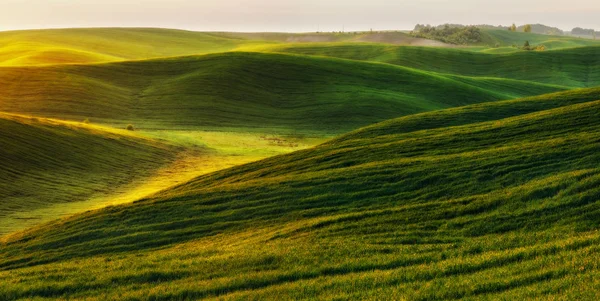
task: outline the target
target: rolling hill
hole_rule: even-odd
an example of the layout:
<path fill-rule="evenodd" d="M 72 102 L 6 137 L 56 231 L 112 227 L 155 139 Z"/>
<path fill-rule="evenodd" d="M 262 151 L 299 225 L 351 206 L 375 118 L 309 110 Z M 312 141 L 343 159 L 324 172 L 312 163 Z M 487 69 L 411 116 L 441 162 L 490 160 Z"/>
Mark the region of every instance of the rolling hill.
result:
<path fill-rule="evenodd" d="M 481 104 L 403 117 L 364 128 L 319 146 L 210 174 L 128 205 L 107 208 L 55 222 L 5 238 L 0 250 L 0 297 L 7 300 L 22 298 L 117 299 L 347 299 L 385 298 L 420 300 L 469 298 L 498 299 L 558 298 L 565 295 L 577 299 L 593 299 L 599 287 L 600 237 L 598 233 L 600 161 L 600 89 L 570 91 L 524 99 Z"/>
<path fill-rule="evenodd" d="M 214 34 L 179 30 L 147 28 L 76 28 L 68 29 L 31 30 L 0 32 L 0 66 L 19 66 L 65 64 L 82 64 L 146 59 L 229 51 L 245 44 L 251 44 L 251 41 L 221 37 Z"/>
<path fill-rule="evenodd" d="M 481 102 L 536 95 L 568 89 L 564 86 L 499 78 L 480 78 L 442 74 L 386 64 L 275 53 L 232 52 L 177 58 L 92 65 L 0 68 L 0 82 L 4 88 L 0 92 L 0 111 L 79 121 L 89 118 L 93 122 L 124 128 L 128 123 L 143 129 L 221 129 L 251 131 L 298 131 L 332 134 L 347 132 L 369 124 L 408 114 Z M 564 84 L 564 78 L 550 78 L 545 81 Z M 588 65 L 580 66 L 572 62 L 571 68 L 596 68 Z M 465 74 L 471 72 L 465 62 Z"/>
<path fill-rule="evenodd" d="M 600 204 L 600 118 L 600 47 L 597 41 L 484 29 L 484 43 L 470 47 L 458 47 L 394 32 L 332 33 L 250 33 L 200 32 L 143 28 L 102 28 L 0 32 L 0 283 L 0 300 L 70 300 L 323 299 L 328 300 L 353 299 L 435 300 L 446 299 L 593 299 L 600 289 Z M 552 50 L 540 52 L 520 51 L 510 45 L 521 45 L 526 40 Z M 123 130 L 131 123 L 137 131 Z"/>

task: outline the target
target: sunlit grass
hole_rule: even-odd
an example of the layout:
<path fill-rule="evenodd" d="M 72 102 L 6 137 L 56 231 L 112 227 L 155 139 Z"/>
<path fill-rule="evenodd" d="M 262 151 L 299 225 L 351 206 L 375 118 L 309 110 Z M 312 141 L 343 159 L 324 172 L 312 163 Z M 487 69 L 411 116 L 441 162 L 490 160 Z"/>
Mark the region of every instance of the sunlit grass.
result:
<path fill-rule="evenodd" d="M 33 66 L 63 64 L 82 64 L 138 60 L 163 57 L 169 57 L 231 51 L 242 45 L 267 44 L 269 42 L 226 38 L 214 34 L 179 30 L 143 28 L 97 28 L 83 29 L 57 29 L 16 31 L 0 32 L 0 66 Z"/>
<path fill-rule="evenodd" d="M 6 234 L 65 216 L 114 205 L 129 203 L 190 180 L 204 174 L 313 146 L 327 140 L 325 136 L 309 137 L 297 135 L 282 136 L 270 133 L 213 132 L 207 131 L 177 131 L 135 132 L 98 125 L 0 113 L 3 126 L 0 131 L 0 136 L 5 146 L 23 153 L 27 158 L 17 157 L 4 148 L 3 157 L 12 164 L 5 165 L 1 176 L 5 183 L 2 192 L 4 199 L 0 221 L 0 234 Z M 163 153 L 153 154 L 153 163 L 121 165 L 117 160 L 135 160 L 139 153 L 128 154 L 130 145 L 123 145 L 121 158 L 109 153 L 90 153 L 87 148 L 79 148 L 80 140 L 77 136 L 83 134 L 88 145 L 94 141 L 111 146 L 112 141 L 128 139 L 149 148 L 156 145 Z M 53 162 L 49 159 L 39 159 L 43 154 L 35 152 L 33 148 L 41 148 L 42 152 L 59 151 L 74 156 L 65 161 Z M 101 181 L 108 183 L 119 183 L 102 189 L 104 184 L 95 178 L 103 171 L 103 165 L 110 169 L 110 177 Z M 39 172 L 69 179 L 57 183 L 38 176 Z M 83 176 L 79 172 L 79 167 L 93 164 L 95 168 Z M 29 168 L 19 162 L 36 160 L 36 166 Z M 11 131 L 13 135 L 19 135 L 26 140 L 9 141 Z M 90 154 L 96 156 L 104 165 L 89 161 Z M 85 162 L 72 159 L 80 157 L 87 158 Z M 21 174 L 20 178 L 14 179 L 15 173 Z M 78 178 L 72 179 L 71 173 L 77 174 Z M 32 185 L 37 188 L 28 190 Z"/>

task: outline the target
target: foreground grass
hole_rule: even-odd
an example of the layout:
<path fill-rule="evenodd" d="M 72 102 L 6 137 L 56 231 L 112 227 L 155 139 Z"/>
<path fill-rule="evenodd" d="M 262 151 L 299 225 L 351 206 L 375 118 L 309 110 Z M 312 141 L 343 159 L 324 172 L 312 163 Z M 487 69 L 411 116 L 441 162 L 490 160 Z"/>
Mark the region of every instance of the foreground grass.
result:
<path fill-rule="evenodd" d="M 5 239 L 0 248 L 0 295 L 3 299 L 38 298 L 161 300 L 210 298 L 227 299 L 415 299 L 420 300 L 473 298 L 478 299 L 593 298 L 598 289 L 598 264 L 600 173 L 597 164 L 600 152 L 600 89 L 590 89 L 512 101 L 478 105 L 410 116 L 371 126 L 313 148 L 210 174 L 130 205 L 113 207 L 64 219 Z"/>

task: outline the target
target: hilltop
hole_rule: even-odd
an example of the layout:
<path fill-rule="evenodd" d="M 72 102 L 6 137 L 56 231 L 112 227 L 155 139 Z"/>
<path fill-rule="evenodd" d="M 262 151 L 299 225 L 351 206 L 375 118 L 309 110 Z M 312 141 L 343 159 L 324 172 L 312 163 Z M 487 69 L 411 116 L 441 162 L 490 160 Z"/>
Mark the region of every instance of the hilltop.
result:
<path fill-rule="evenodd" d="M 413 38 L 404 33 L 398 32 L 304 33 L 240 33 L 218 32 L 197 32 L 171 29 L 151 28 L 74 28 L 66 29 L 29 30 L 0 32 L 0 66 L 31 66 L 65 64 L 83 64 L 113 62 L 217 53 L 263 46 L 272 44 L 318 42 L 379 42 L 402 45 L 439 46 L 450 46 L 435 41 Z"/>
<path fill-rule="evenodd" d="M 0 66 L 18 66 L 64 64 L 82 64 L 145 59 L 230 51 L 244 44 L 244 40 L 224 38 L 210 33 L 195 32 L 179 30 L 146 28 L 75 28 L 73 29 L 57 29 L 16 31 L 0 32 Z"/>
<path fill-rule="evenodd" d="M 528 81 L 544 84 L 550 84 L 576 88 L 600 86 L 600 46 L 594 46 L 564 49 L 540 52 L 532 52 L 522 51 L 504 54 L 493 54 L 468 51 L 461 49 L 444 49 L 438 48 L 395 46 L 375 44 L 365 44 L 361 45 L 349 44 L 309 44 L 307 45 L 292 45 L 272 46 L 269 51 L 342 58 L 355 60 L 387 63 L 436 73 L 475 77 L 479 79 L 488 78 L 498 78 Z"/>
<path fill-rule="evenodd" d="M 518 299 L 568 295 L 575 298 L 589 298 L 597 292 L 598 260 L 598 182 L 600 89 L 584 89 L 518 100 L 476 105 L 399 118 L 359 130 L 314 148 L 206 175 L 132 204 L 85 213 L 7 238 L 1 249 L 0 295 L 7 299 L 23 297 L 118 298 L 167 299 L 226 298 L 291 298 L 298 299 L 343 297 L 357 299 L 385 297 L 418 299 L 497 298 Z M 34 275 L 44 270 L 43 281 Z"/>
<path fill-rule="evenodd" d="M 117 194 L 115 192 L 126 187 L 133 189 L 129 184 L 143 181 L 152 175 L 158 169 L 174 160 L 180 149 L 151 140 L 142 138 L 127 132 L 79 123 L 70 123 L 33 117 L 0 113 L 0 158 L 3 163 L 0 172 L 0 194 L 2 198 L 0 205 L 0 235 L 37 223 L 81 211 L 80 207 L 68 209 L 70 205 L 90 199 Z M 87 204 L 89 208 L 97 208 L 98 204 Z"/>

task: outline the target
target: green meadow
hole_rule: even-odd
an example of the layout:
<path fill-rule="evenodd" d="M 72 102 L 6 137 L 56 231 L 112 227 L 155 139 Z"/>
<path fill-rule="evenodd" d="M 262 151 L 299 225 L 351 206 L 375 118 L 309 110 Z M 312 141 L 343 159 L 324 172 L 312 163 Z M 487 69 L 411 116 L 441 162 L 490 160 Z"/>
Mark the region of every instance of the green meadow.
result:
<path fill-rule="evenodd" d="M 600 289 L 600 167 L 600 43 L 594 40 L 484 29 L 482 44 L 459 46 L 418 38 L 399 32 L 321 33 L 316 34 L 195 32 L 161 29 L 99 28 L 0 32 L 0 296 L 0 300 L 368 300 L 520 300 L 524 299 L 593 300 Z M 545 51 L 519 50 L 524 41 L 547 46 Z"/>

